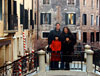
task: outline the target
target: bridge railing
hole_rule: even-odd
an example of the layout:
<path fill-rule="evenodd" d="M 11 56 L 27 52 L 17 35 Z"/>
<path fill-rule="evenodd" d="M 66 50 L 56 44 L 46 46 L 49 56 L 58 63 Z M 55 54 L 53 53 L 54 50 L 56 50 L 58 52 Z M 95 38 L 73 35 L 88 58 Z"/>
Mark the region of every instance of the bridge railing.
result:
<path fill-rule="evenodd" d="M 50 52 L 48 55 L 49 55 L 49 70 L 51 70 L 52 69 L 51 66 L 53 65 L 52 62 L 53 62 L 52 59 L 53 57 L 56 58 L 56 59 L 54 59 L 55 62 L 58 57 L 58 59 L 60 58 L 59 62 L 58 60 L 58 71 L 59 70 L 63 70 L 62 69 L 64 70 L 64 66 L 66 65 L 65 62 L 67 62 L 68 63 L 70 67 L 69 70 L 83 70 L 84 62 L 84 52 L 82 51 L 78 52 L 76 52 L 71 55 L 62 55 L 59 51 L 59 55 L 54 55 L 54 52 Z M 61 67 L 61 66 L 63 62 L 63 68 Z M 57 70 L 56 68 L 53 68 L 54 69 L 56 69 Z M 56 52 L 56 54 L 57 54 L 57 53 Z M 65 58 L 66 58 L 66 59 L 65 60 Z"/>
<path fill-rule="evenodd" d="M 96 71 L 100 72 L 100 49 L 93 47 L 92 48 L 93 52 L 94 50 L 93 59 L 93 63 L 95 66 L 95 73 Z"/>
<path fill-rule="evenodd" d="M 7 62 L 7 64 L 3 65 L 5 66 L 0 67 L 0 76 L 23 76 L 28 74 L 29 73 L 37 71 L 38 63 L 38 58 L 36 53 L 31 53 L 27 55 L 22 57 L 19 59 L 11 63 L 12 62 Z"/>

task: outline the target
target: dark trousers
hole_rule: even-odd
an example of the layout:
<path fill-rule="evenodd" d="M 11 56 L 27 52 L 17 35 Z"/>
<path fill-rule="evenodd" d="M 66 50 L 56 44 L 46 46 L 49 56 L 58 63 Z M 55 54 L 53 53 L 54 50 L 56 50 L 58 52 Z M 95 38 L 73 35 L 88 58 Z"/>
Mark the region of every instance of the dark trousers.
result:
<path fill-rule="evenodd" d="M 61 60 L 60 69 L 64 70 L 62 69 L 64 69 L 64 65 L 63 54 L 61 52 Z"/>
<path fill-rule="evenodd" d="M 70 70 L 70 67 L 69 62 L 65 62 L 65 70 Z"/>
<path fill-rule="evenodd" d="M 59 62 L 57 61 L 51 61 L 50 64 L 50 69 L 53 70 L 58 70 L 59 68 Z"/>

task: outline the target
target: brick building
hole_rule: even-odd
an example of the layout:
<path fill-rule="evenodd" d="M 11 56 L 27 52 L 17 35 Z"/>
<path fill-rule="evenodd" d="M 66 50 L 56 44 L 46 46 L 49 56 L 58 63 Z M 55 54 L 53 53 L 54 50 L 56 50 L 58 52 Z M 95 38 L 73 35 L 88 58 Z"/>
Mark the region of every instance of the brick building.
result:
<path fill-rule="evenodd" d="M 38 18 L 39 23 L 38 23 L 39 25 L 38 30 L 40 38 L 45 39 L 46 39 L 50 31 L 51 30 L 55 27 L 55 23 L 58 22 L 61 24 L 61 30 L 64 26 L 68 26 L 72 32 L 76 36 L 77 40 L 77 42 L 86 43 L 93 45 L 97 45 L 100 46 L 99 43 L 100 39 L 99 34 L 99 0 L 88 0 L 90 1 L 84 0 L 38 0 L 39 2 L 38 10 L 39 14 L 39 20 Z"/>
<path fill-rule="evenodd" d="M 81 11 L 80 16 L 80 26 L 82 37 L 81 35 L 81 40 L 85 43 L 91 44 L 93 46 L 98 47 L 99 46 L 100 48 L 99 40 L 100 42 L 100 39 L 99 28 L 100 30 L 99 25 L 99 0 L 87 0 L 89 1 L 85 0 L 81 0 L 80 3 L 80 13 Z"/>

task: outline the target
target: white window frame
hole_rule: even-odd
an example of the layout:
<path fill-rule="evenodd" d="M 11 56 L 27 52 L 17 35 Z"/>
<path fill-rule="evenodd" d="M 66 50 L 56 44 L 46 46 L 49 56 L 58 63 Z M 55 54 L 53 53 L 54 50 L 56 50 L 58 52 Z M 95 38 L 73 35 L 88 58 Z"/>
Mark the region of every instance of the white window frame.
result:
<path fill-rule="evenodd" d="M 51 15 L 51 24 L 44 24 L 43 22 L 42 26 L 46 25 L 50 26 L 52 23 L 52 13 L 50 12 L 40 12 L 44 14 L 46 13 L 50 13 Z"/>
<path fill-rule="evenodd" d="M 41 3 L 44 5 L 50 5 L 51 4 L 51 0 L 49 0 L 49 4 L 43 4 L 43 2 Z M 43 0 L 42 0 L 42 1 L 43 1 Z"/>
<path fill-rule="evenodd" d="M 41 38 L 44 39 L 49 39 L 47 38 L 43 38 L 43 32 L 47 32 L 50 33 L 50 31 L 42 31 L 41 34 Z"/>
<path fill-rule="evenodd" d="M 95 26 L 94 25 L 94 15 L 92 13 L 91 18 L 91 22 L 92 20 L 92 15 L 93 17 L 93 25 L 91 23 L 91 26 Z"/>
<path fill-rule="evenodd" d="M 85 5 L 84 4 L 84 0 L 83 1 L 83 6 L 87 6 L 86 5 L 86 0 L 85 1 Z"/>
<path fill-rule="evenodd" d="M 98 0 L 98 4 L 97 1 L 97 0 L 96 1 L 96 8 L 99 9 L 99 0 Z"/>
<path fill-rule="evenodd" d="M 97 16 L 96 17 L 96 26 L 99 26 L 99 16 Z M 97 17 L 98 17 L 98 24 L 97 21 Z"/>
<path fill-rule="evenodd" d="M 68 0 L 67 1 L 67 5 L 70 6 L 76 6 L 76 0 L 74 0 L 74 5 L 70 5 L 68 4 Z"/>
<path fill-rule="evenodd" d="M 77 16 L 76 12 L 66 12 L 66 14 L 76 14 Z M 71 25 L 69 26 L 74 26 L 76 25 L 68 24 L 67 26 Z M 77 25 L 77 20 L 76 23 Z"/>
<path fill-rule="evenodd" d="M 91 1 L 91 8 L 94 8 L 94 0 L 93 0 L 93 4 L 92 5 L 92 0 Z"/>

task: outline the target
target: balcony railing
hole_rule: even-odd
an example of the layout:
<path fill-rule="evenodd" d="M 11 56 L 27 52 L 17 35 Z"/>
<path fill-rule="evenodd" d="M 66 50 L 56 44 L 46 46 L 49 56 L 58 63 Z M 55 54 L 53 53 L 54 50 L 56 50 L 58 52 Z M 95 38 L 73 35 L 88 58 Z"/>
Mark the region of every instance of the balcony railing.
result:
<path fill-rule="evenodd" d="M 23 57 L 22 57 L 19 59 L 11 63 L 7 64 L 3 65 L 5 66 L 0 67 L 0 76 L 21 76 L 19 75 L 23 76 L 29 74 L 27 73 L 36 72 L 37 71 L 38 63 L 37 58 L 37 54 L 35 53 L 31 53 L 27 55 Z"/>

